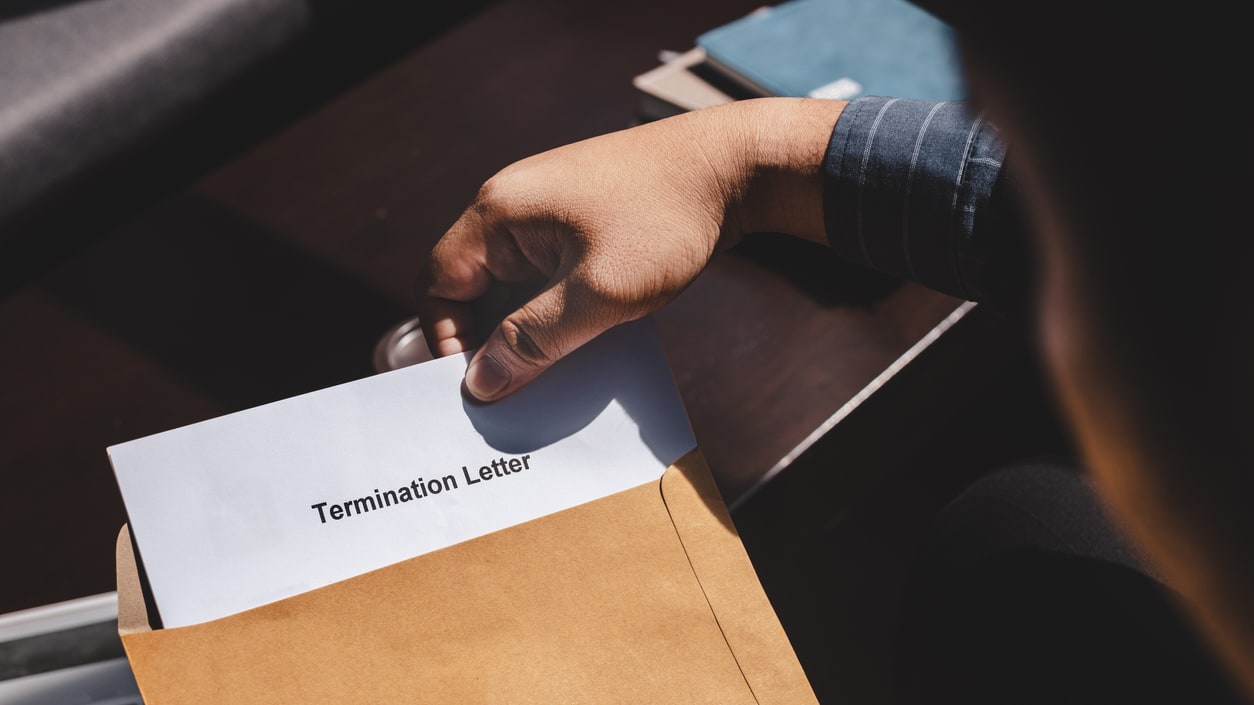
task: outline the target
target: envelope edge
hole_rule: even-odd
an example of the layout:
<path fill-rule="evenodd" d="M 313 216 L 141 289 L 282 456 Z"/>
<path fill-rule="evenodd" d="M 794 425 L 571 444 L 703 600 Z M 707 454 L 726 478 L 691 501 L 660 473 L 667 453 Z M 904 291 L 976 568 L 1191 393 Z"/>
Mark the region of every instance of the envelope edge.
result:
<path fill-rule="evenodd" d="M 697 447 L 670 466 L 659 481 L 662 499 L 731 650 L 760 705 L 819 705 L 816 696 L 751 562 L 701 451 Z"/>
<path fill-rule="evenodd" d="M 116 543 L 116 574 L 118 601 L 118 632 L 121 637 L 136 633 L 151 631 L 135 556 L 128 524 L 122 524 Z"/>

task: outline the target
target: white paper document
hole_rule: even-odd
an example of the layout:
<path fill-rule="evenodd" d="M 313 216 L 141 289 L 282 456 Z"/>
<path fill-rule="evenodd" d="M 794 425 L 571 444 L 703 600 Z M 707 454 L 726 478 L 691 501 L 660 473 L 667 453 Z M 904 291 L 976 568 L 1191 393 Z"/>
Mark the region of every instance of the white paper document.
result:
<path fill-rule="evenodd" d="M 419 364 L 112 446 L 108 450 L 158 611 L 165 627 L 185 626 L 230 615 L 659 479 L 666 468 L 696 444 L 651 320 L 621 325 L 577 350 L 514 396 L 492 404 L 477 404 L 461 391 L 468 356 L 457 355 Z"/>

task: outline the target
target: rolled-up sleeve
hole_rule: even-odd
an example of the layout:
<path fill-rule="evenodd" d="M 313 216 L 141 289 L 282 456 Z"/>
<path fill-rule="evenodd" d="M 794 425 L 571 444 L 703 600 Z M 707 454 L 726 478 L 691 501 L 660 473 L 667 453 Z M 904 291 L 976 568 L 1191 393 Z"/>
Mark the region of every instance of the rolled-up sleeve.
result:
<path fill-rule="evenodd" d="M 964 299 L 991 302 L 1004 309 L 1019 309 L 1029 294 L 1033 275 L 1027 256 L 1027 239 L 1017 193 L 1005 166 L 1007 153 L 995 129 L 961 102 L 937 102 L 869 96 L 849 102 L 835 126 L 824 161 L 824 219 L 829 244 L 842 257 Z"/>

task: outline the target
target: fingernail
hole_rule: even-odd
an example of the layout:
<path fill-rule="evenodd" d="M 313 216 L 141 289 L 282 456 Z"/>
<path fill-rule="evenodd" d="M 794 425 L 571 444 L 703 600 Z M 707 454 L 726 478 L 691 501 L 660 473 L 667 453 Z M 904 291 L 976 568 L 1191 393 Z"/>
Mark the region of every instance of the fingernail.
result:
<path fill-rule="evenodd" d="M 466 377 L 466 385 L 471 394 L 477 398 L 485 401 L 493 398 L 503 390 L 511 380 L 511 374 L 497 361 L 489 355 L 485 355 L 474 361 L 467 370 Z"/>

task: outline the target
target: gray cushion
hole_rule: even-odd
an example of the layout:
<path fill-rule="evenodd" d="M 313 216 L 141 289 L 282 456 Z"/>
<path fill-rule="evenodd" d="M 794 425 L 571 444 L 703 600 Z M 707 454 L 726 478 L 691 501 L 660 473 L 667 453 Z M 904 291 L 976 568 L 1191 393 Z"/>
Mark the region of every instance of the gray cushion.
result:
<path fill-rule="evenodd" d="M 47 9 L 11 17 L 0 23 L 0 176 L 0 223 L 94 166 L 136 144 L 148 133 L 179 118 L 206 96 L 298 37 L 309 26 L 311 14 L 305 0 L 85 0 L 50 4 Z"/>

